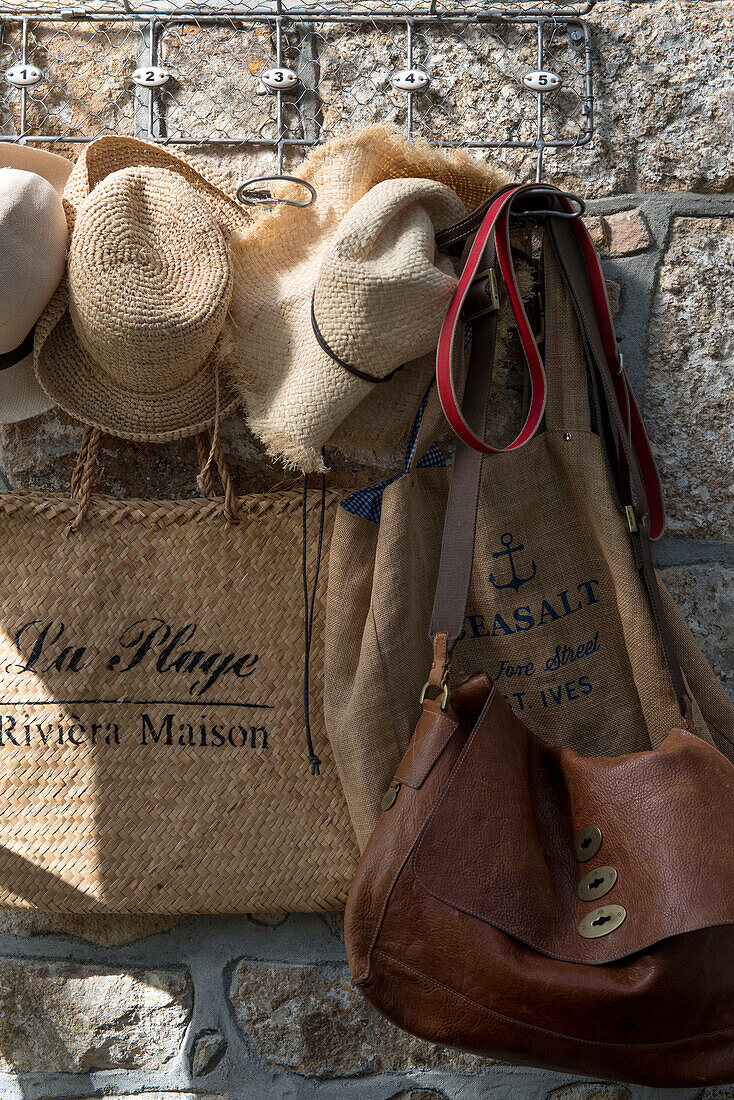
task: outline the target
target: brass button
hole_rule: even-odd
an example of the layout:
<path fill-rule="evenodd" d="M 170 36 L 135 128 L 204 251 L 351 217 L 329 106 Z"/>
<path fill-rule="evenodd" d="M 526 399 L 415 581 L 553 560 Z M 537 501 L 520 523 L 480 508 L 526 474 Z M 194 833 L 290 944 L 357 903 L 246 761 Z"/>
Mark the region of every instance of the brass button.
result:
<path fill-rule="evenodd" d="M 611 866 L 602 866 L 586 874 L 577 886 L 577 895 L 581 901 L 593 901 L 603 897 L 612 889 L 618 878 L 617 870 Z"/>
<path fill-rule="evenodd" d="M 589 939 L 599 938 L 605 936 L 619 928 L 628 915 L 626 909 L 620 905 L 606 905 L 594 909 L 583 918 L 578 926 L 578 931 L 582 937 Z"/>
<path fill-rule="evenodd" d="M 589 825 L 580 830 L 576 836 L 573 843 L 573 848 L 575 857 L 578 862 L 584 863 L 590 860 L 596 856 L 601 848 L 602 840 L 602 832 L 596 825 Z"/>
<path fill-rule="evenodd" d="M 383 812 L 391 808 L 396 801 L 400 785 L 401 784 L 394 784 L 389 787 L 382 798 L 381 809 Z"/>

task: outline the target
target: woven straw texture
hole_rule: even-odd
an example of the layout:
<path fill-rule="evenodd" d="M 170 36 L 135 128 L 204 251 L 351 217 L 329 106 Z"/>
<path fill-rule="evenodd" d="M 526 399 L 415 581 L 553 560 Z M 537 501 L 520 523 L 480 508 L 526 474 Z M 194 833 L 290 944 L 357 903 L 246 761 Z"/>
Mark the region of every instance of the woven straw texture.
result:
<path fill-rule="evenodd" d="M 63 195 L 71 240 L 67 275 L 38 323 L 34 350 L 37 377 L 49 396 L 66 411 L 87 424 L 131 440 L 163 441 L 196 434 L 236 409 L 237 397 L 226 381 L 220 337 L 231 299 L 232 275 L 229 253 L 231 233 L 247 224 L 247 216 L 213 184 L 182 159 L 132 139 L 103 138 L 88 147 L 75 165 Z"/>
<path fill-rule="evenodd" d="M 282 205 L 238 234 L 232 245 L 235 280 L 231 311 L 235 383 L 252 429 L 273 456 L 300 470 L 321 470 L 321 449 L 325 442 L 350 456 L 368 460 L 392 458 L 402 445 L 432 373 L 432 353 L 455 278 L 453 260 L 435 254 L 434 232 L 458 219 L 506 181 L 503 175 L 463 154 L 451 155 L 403 139 L 380 125 L 318 147 L 294 172 L 316 188 L 317 202 L 303 210 Z M 311 299 L 316 291 L 315 314 L 329 344 L 345 362 L 380 378 L 404 364 L 392 380 L 375 385 L 346 372 L 319 347 L 311 326 Z"/>
<path fill-rule="evenodd" d="M 549 389 L 545 429 L 521 450 L 485 458 L 479 501 L 476 548 L 464 634 L 454 651 L 453 677 L 485 669 L 525 724 L 545 739 L 588 755 L 616 755 L 657 747 L 680 720 L 647 594 L 636 566 L 624 519 L 615 507 L 600 438 L 591 431 L 583 350 L 572 305 L 558 277 L 549 277 L 546 298 L 546 365 Z M 418 697 L 432 660 L 428 632 L 436 582 L 450 470 L 415 469 L 385 490 L 379 526 L 339 509 L 331 546 L 326 639 L 326 721 L 360 847 L 364 847 L 379 815 L 380 802 L 411 737 L 420 712 Z M 677 611 L 673 620 L 679 658 L 693 692 L 696 730 L 734 760 L 734 709 Z"/>
<path fill-rule="evenodd" d="M 312 731 L 322 775 L 311 776 L 303 729 L 304 606 L 301 573 L 302 533 L 301 492 L 290 490 L 239 499 L 240 524 L 226 523 L 220 500 L 157 502 L 94 496 L 79 533 L 68 533 L 78 505 L 64 495 L 0 494 L 4 547 L 0 569 L 3 593 L 0 659 L 0 906 L 76 912 L 180 913 L 320 911 L 343 907 L 358 852 L 325 730 L 322 710 L 325 567 L 316 594 L 311 666 Z M 313 492 L 307 504 L 308 570 L 314 576 L 321 496 Z M 325 547 L 331 532 L 336 500 L 328 494 Z"/>

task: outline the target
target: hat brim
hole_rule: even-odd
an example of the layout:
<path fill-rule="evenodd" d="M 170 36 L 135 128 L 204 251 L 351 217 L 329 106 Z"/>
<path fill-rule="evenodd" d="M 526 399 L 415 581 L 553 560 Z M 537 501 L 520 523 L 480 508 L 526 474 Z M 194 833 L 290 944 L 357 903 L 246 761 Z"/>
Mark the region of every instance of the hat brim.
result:
<path fill-rule="evenodd" d="M 74 163 L 56 154 L 43 150 L 3 140 L 0 144 L 0 168 L 6 167 L 34 173 L 46 179 L 61 196 Z"/>
<path fill-rule="evenodd" d="M 406 363 L 402 369 L 388 381 L 372 389 L 337 427 L 328 441 L 328 447 L 364 463 L 388 467 L 399 467 L 403 462 L 408 438 L 421 403 L 435 371 L 436 353 L 432 352 Z"/>
<path fill-rule="evenodd" d="M 33 356 L 31 354 L 0 373 L 0 423 L 6 424 L 19 422 L 46 412 L 54 406 L 54 402 L 38 383 L 33 368 Z"/>
<path fill-rule="evenodd" d="M 76 335 L 68 309 L 62 308 L 67 294 L 64 287 L 64 293 L 57 292 L 55 307 L 60 313 L 59 319 L 50 325 L 46 334 L 37 334 L 35 350 L 35 374 L 48 398 L 69 414 L 84 423 L 121 438 L 141 442 L 164 442 L 188 437 L 207 430 L 236 410 L 239 401 L 230 387 L 218 347 L 186 382 L 177 384 L 174 390 L 137 395 L 100 372 L 98 367 L 83 349 Z M 219 401 L 217 401 L 217 370 L 219 374 Z"/>

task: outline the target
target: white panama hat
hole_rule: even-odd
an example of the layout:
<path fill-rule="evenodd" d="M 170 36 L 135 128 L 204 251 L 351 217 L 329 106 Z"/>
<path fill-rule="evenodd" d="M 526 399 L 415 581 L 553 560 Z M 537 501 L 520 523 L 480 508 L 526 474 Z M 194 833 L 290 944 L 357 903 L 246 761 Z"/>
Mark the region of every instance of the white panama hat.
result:
<path fill-rule="evenodd" d="M 8 142 L 0 142 L 0 231 L 2 242 L 0 253 L 0 423 L 18 422 L 47 411 L 55 404 L 38 383 L 33 370 L 33 339 L 35 323 L 55 291 L 64 273 L 68 235 L 61 195 L 73 165 L 69 160 L 52 153 Z"/>

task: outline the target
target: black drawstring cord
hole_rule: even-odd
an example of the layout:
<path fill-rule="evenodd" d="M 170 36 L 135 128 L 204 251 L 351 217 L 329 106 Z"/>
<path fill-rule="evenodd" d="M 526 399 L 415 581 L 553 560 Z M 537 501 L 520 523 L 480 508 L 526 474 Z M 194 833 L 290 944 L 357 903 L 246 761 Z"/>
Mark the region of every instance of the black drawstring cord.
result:
<path fill-rule="evenodd" d="M 307 745 L 312 775 L 319 775 L 321 762 L 314 750 L 312 739 L 310 720 L 310 657 L 315 601 L 321 563 L 325 522 L 326 492 L 326 474 L 321 475 L 321 499 L 319 529 L 315 575 L 312 589 L 309 594 L 307 563 L 307 508 L 308 474 L 304 474 L 303 487 L 302 514 L 303 523 L 302 532 L 302 567 L 305 613 L 305 656 L 303 686 L 304 690 L 304 714 Z"/>

